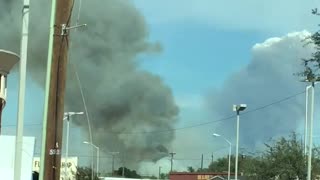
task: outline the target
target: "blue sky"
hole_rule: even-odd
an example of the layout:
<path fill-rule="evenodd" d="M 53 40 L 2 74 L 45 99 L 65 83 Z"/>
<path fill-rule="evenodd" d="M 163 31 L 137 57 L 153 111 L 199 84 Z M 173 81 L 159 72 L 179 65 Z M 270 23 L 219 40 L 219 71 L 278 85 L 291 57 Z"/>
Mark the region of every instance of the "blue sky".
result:
<path fill-rule="evenodd" d="M 159 41 L 163 47 L 163 52 L 156 55 L 146 55 L 141 58 L 141 68 L 148 70 L 162 77 L 166 84 L 171 87 L 177 103 L 181 107 L 180 120 L 177 127 L 203 122 L 210 120 L 203 99 L 208 92 L 221 88 L 227 78 L 244 67 L 250 62 L 252 56 L 251 52 L 254 45 L 274 36 L 282 36 L 292 31 L 311 30 L 316 23 L 310 14 L 310 9 L 316 6 L 316 1 L 303 2 L 296 0 L 285 0 L 280 2 L 273 0 L 260 4 L 253 0 L 246 0 L 239 2 L 230 1 L 192 0 L 179 0 L 175 1 L 165 0 L 160 1 L 134 0 L 134 4 L 146 18 L 146 22 L 149 29 L 151 41 Z M 41 122 L 42 114 L 43 96 L 42 90 L 29 77 L 27 91 L 25 124 L 37 124 Z M 8 103 L 3 116 L 4 131 L 9 134 L 13 134 L 15 127 L 6 125 L 14 125 L 16 120 L 17 98 L 17 74 L 13 73 L 9 79 L 9 90 Z M 220 144 L 214 147 L 205 142 L 197 142 L 197 148 L 191 146 L 182 146 L 192 149 L 188 152 L 176 155 L 182 157 L 197 157 L 201 148 L 204 153 L 208 153 L 214 148 L 218 149 L 224 146 Z M 210 133 L 215 127 L 210 126 L 202 128 L 187 130 L 186 133 L 195 134 L 194 139 L 199 138 L 196 134 L 200 131 Z M 40 134 L 41 127 L 34 125 L 25 127 L 26 135 Z M 184 135 L 177 131 L 177 138 L 180 142 Z M 175 141 L 172 148 L 179 150 L 179 143 Z"/>
<path fill-rule="evenodd" d="M 151 27 L 150 34 L 151 40 L 160 41 L 164 49 L 162 53 L 155 57 L 146 57 L 147 60 L 143 61 L 142 67 L 155 73 L 160 75 L 172 88 L 175 94 L 178 95 L 181 93 L 196 94 L 201 94 L 213 87 L 218 87 L 222 84 L 225 77 L 232 72 L 247 64 L 250 58 L 250 50 L 255 43 L 260 41 L 266 37 L 262 34 L 255 32 L 228 31 L 218 30 L 209 26 L 200 26 L 196 24 L 187 23 L 167 26 L 156 25 Z"/>

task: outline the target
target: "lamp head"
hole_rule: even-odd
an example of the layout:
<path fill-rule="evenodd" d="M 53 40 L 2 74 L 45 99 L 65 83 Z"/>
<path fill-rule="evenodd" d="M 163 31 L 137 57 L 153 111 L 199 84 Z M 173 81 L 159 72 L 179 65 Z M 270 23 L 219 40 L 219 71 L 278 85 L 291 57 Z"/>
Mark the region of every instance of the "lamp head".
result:
<path fill-rule="evenodd" d="M 221 135 L 214 133 L 213 136 L 216 137 L 220 137 Z"/>
<path fill-rule="evenodd" d="M 66 116 L 71 115 L 69 116 L 74 115 L 82 115 L 85 113 L 83 112 L 65 112 L 64 115 Z"/>
<path fill-rule="evenodd" d="M 20 57 L 16 54 L 12 52 L 1 49 L 0 50 L 0 74 L 7 75 L 13 67 L 20 59 Z"/>
<path fill-rule="evenodd" d="M 83 141 L 84 144 L 92 144 L 87 141 Z"/>
<path fill-rule="evenodd" d="M 239 105 L 233 105 L 233 111 L 240 112 L 240 111 L 244 111 L 247 107 L 247 105 L 245 104 L 241 104 Z"/>

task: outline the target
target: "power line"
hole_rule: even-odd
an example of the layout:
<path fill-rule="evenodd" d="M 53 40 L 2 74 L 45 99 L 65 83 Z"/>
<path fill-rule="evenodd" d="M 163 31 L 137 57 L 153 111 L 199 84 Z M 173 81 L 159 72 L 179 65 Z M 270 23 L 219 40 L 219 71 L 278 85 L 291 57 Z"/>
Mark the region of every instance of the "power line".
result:
<path fill-rule="evenodd" d="M 182 130 L 193 128 L 210 124 L 228 120 L 232 119 L 236 117 L 236 115 L 230 115 L 230 116 L 223 118 L 217 120 L 211 121 L 206 122 L 193 125 L 185 126 L 186 127 L 175 128 L 171 129 L 154 131 L 138 132 L 109 132 L 112 134 L 132 134 L 130 135 L 137 134 L 148 134 L 150 133 L 155 134 L 160 133 L 164 133 Z M 305 93 L 305 89 L 304 91 L 297 93 L 281 99 L 265 105 L 259 107 L 245 112 L 241 114 L 243 115 L 255 112 L 260 110 L 265 109 L 272 106 L 289 100 L 295 97 Z"/>
<path fill-rule="evenodd" d="M 154 131 L 136 132 L 110 132 L 108 133 L 115 134 L 137 134 L 162 133 L 167 133 L 169 132 L 183 130 L 198 127 L 206 125 L 223 121 L 229 120 L 236 117 L 236 115 L 230 115 L 230 116 L 216 120 L 197 124 L 183 127 L 170 129 Z M 241 114 L 244 115 L 255 112 L 260 110 L 265 109 L 272 106 L 289 100 L 295 97 L 305 93 L 305 90 L 300 92 L 289 96 L 273 102 L 256 108 L 251 110 L 245 112 Z M 39 126 L 43 124 L 41 124 L 26 124 L 23 126 Z M 15 125 L 3 125 L 3 127 L 13 127 L 17 125 Z"/>
<path fill-rule="evenodd" d="M 42 124 L 38 123 L 34 123 L 36 124 L 24 124 L 24 126 L 42 126 Z M 1 126 L 3 127 L 15 127 L 18 125 L 14 124 L 8 124 L 6 125 Z"/>

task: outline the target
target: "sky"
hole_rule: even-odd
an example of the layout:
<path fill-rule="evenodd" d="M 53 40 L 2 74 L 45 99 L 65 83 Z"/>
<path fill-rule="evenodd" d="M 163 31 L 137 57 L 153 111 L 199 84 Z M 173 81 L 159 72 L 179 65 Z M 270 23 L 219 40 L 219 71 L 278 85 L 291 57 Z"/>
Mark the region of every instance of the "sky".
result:
<path fill-rule="evenodd" d="M 302 46 L 295 45 L 308 31 L 313 32 L 317 26 L 317 17 L 311 16 L 311 8 L 318 7 L 319 1 L 311 0 L 304 2 L 297 0 L 272 0 L 261 2 L 253 0 L 245 0 L 237 2 L 229 0 L 204 0 L 200 1 L 194 0 L 159 1 L 133 0 L 134 5 L 144 17 L 149 31 L 149 37 L 151 41 L 159 42 L 164 50 L 156 54 L 143 54 L 137 57 L 141 69 L 149 71 L 160 76 L 167 85 L 171 88 L 176 102 L 180 109 L 179 120 L 175 125 L 176 128 L 199 124 L 228 116 L 233 113 L 231 107 L 234 102 L 242 103 L 247 102 L 251 109 L 282 99 L 301 90 L 304 86 L 294 85 L 292 78 L 280 72 L 278 67 L 285 67 L 286 72 L 291 73 L 290 59 L 299 58 L 307 54 Z M 174 140 L 169 150 L 177 153 L 176 157 L 175 166 L 178 170 L 183 170 L 190 165 L 199 168 L 201 154 L 204 154 L 206 166 L 211 160 L 211 154 L 216 158 L 226 155 L 227 151 L 226 146 L 222 140 L 215 139 L 210 135 L 214 132 L 222 133 L 234 143 L 233 123 L 212 123 L 202 126 L 176 131 Z M 40 147 L 42 110 L 43 100 L 43 91 L 31 78 L 28 78 L 25 120 L 25 135 L 38 137 L 36 149 Z M 284 102 L 276 108 L 286 108 L 287 112 L 297 112 L 296 116 L 300 118 L 289 129 L 278 128 L 273 133 L 257 136 L 262 139 L 255 141 L 245 135 L 253 135 L 248 133 L 240 137 L 250 139 L 243 144 L 250 152 L 258 149 L 260 143 L 271 137 L 288 133 L 293 130 L 302 132 L 301 124 L 303 117 L 300 112 L 303 96 L 293 100 L 295 106 L 290 106 Z M 8 103 L 5 109 L 3 121 L 4 132 L 8 134 L 14 134 L 17 105 L 17 73 L 12 73 L 9 77 L 9 90 Z M 292 118 L 281 111 L 277 117 L 269 114 L 276 114 L 275 110 L 271 108 L 262 113 L 262 117 L 273 119 L 277 118 L 281 119 Z M 249 125 L 260 116 L 259 111 L 247 116 L 249 123 L 244 123 L 243 131 L 251 131 Z M 147 161 L 147 166 L 142 166 L 141 170 L 146 174 L 156 173 L 158 169 L 154 164 L 149 166 Z M 164 158 L 156 164 L 163 166 L 165 172 L 169 167 L 168 158 Z M 266 84 L 260 83 L 251 76 L 246 76 L 250 72 L 255 77 L 262 77 Z M 241 96 L 231 93 L 239 89 L 248 92 Z M 81 134 L 81 129 L 73 127 L 74 133 L 71 138 Z M 80 150 L 75 148 L 72 153 L 88 153 L 85 149 Z M 279 89 L 271 88 L 274 81 L 280 81 L 276 84 Z M 268 78 L 264 78 L 269 71 L 273 75 Z M 81 146 L 80 142 L 73 142 L 75 147 Z M 262 95 L 260 99 L 255 97 L 257 92 Z M 282 125 L 287 127 L 287 123 Z"/>
<path fill-rule="evenodd" d="M 233 76 L 247 67 L 252 61 L 256 45 L 265 41 L 270 38 L 277 37 L 281 38 L 292 32 L 300 32 L 304 30 L 314 31 L 317 19 L 311 15 L 311 9 L 317 6 L 318 1 L 267 1 L 261 2 L 247 0 L 239 2 L 229 1 L 212 1 L 208 0 L 198 1 L 194 0 L 184 1 L 147 1 L 136 0 L 135 3 L 145 16 L 150 29 L 150 38 L 156 41 L 160 41 L 163 46 L 163 53 L 155 57 L 145 57 L 142 67 L 160 75 L 172 89 L 181 111 L 181 119 L 176 127 L 181 127 L 211 121 L 217 116 L 211 114 L 207 106 L 210 93 L 217 91 L 224 91 L 226 82 Z M 205 154 L 205 159 L 210 161 L 212 151 L 215 159 L 228 151 L 222 141 L 213 139 L 210 135 L 214 132 L 223 133 L 234 143 L 234 133 L 226 132 L 226 126 L 210 125 L 182 131 L 177 131 L 177 137 L 174 143 L 173 147 L 177 153 L 176 158 L 195 159 L 195 166 L 199 168 L 201 152 Z M 291 92 L 270 92 L 267 98 L 260 98 L 253 106 L 260 106 L 285 97 L 289 94 L 294 94 L 297 88 L 295 86 Z M 220 100 L 218 102 L 224 105 L 224 101 L 230 103 L 223 106 L 224 116 L 232 113 L 232 100 Z M 278 135 L 286 135 L 291 131 L 303 132 L 300 123 L 296 127 L 279 130 Z M 192 143 L 182 143 L 187 133 Z M 246 147 L 250 152 L 258 151 L 256 147 Z M 264 140 L 274 137 L 266 133 Z M 242 97 L 239 103 L 244 103 L 247 99 Z M 181 162 L 182 166 L 191 162 L 186 160 L 188 162 Z M 228 94 L 222 94 L 221 98 L 228 96 Z M 231 91 L 237 91 L 235 86 Z M 251 90 L 249 96 L 253 96 Z M 239 101 L 235 97 L 233 101 Z M 275 81 L 276 77 L 271 77 Z M 251 88 L 256 88 L 256 84 Z M 227 125 L 232 127 L 232 123 Z"/>

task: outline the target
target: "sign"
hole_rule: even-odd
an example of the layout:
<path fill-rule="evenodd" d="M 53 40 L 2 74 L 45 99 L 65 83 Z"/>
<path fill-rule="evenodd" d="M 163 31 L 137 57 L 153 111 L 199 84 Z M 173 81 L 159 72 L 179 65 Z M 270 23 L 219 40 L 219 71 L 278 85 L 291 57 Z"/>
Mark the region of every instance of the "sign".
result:
<path fill-rule="evenodd" d="M 60 175 L 60 180 L 76 180 L 77 167 L 78 163 L 78 157 L 68 157 L 68 161 L 66 163 L 65 158 L 61 158 L 61 167 L 60 171 L 61 177 Z M 38 157 L 34 157 L 33 160 L 32 171 L 34 171 L 39 172 L 40 168 L 40 158 Z"/>

